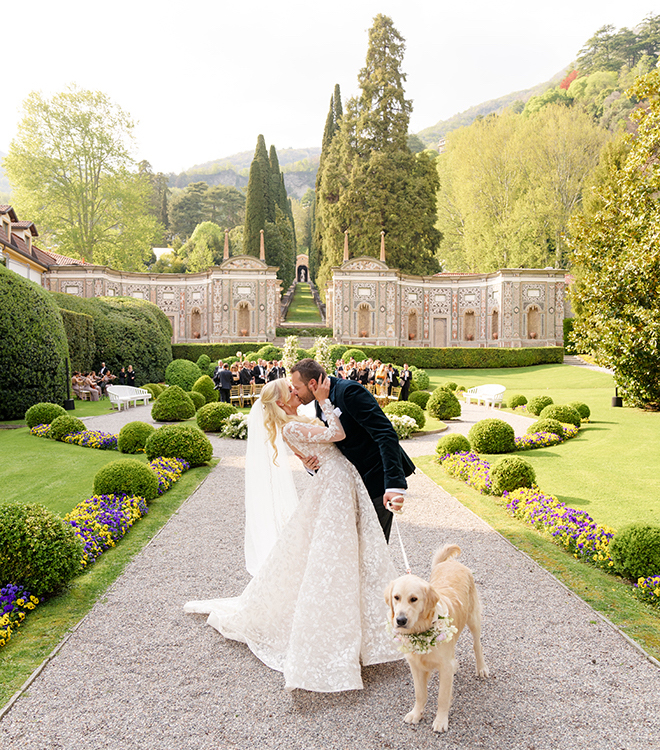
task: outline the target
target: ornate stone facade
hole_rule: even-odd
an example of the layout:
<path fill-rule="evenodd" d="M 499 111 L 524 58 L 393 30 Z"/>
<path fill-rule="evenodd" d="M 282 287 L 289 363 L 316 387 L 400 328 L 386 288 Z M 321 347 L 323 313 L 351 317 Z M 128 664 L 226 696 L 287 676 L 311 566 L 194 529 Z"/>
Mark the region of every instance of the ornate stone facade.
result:
<path fill-rule="evenodd" d="M 332 325 L 336 342 L 346 344 L 371 344 L 387 346 L 424 346 L 509 347 L 562 345 L 566 280 L 564 271 L 552 269 L 505 269 L 489 274 L 440 274 L 428 277 L 417 277 L 404 274 L 371 257 L 349 259 L 333 271 L 333 279 L 326 292 L 328 325 Z"/>
<path fill-rule="evenodd" d="M 169 318 L 173 328 L 173 342 L 202 342 L 219 343 L 240 340 L 260 342 L 274 340 L 279 319 L 281 283 L 276 276 L 277 269 L 252 256 L 235 256 L 205 272 L 185 274 L 124 273 L 103 266 L 83 265 L 50 266 L 43 276 L 42 283 L 47 289 L 86 297 L 99 296 L 126 296 L 149 300 L 158 306 Z"/>

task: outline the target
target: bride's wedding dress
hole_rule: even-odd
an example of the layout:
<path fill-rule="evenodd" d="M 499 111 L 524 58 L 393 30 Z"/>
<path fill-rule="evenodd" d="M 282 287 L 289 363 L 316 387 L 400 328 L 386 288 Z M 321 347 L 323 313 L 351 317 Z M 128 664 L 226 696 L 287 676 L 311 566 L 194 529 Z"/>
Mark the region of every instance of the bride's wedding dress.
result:
<path fill-rule="evenodd" d="M 284 424 L 283 437 L 298 454 L 316 454 L 321 464 L 308 493 L 303 496 L 264 563 L 239 597 L 188 603 L 185 611 L 209 613 L 208 623 L 228 638 L 246 643 L 256 656 L 268 666 L 284 673 L 286 689 L 300 688 L 313 691 L 332 692 L 362 688 L 361 666 L 391 661 L 402 658 L 384 627 L 388 612 L 383 590 L 397 575 L 371 500 L 357 471 L 332 442 L 342 430 L 330 402 L 326 401 L 321 407 L 328 420 L 328 428 L 294 421 Z"/>

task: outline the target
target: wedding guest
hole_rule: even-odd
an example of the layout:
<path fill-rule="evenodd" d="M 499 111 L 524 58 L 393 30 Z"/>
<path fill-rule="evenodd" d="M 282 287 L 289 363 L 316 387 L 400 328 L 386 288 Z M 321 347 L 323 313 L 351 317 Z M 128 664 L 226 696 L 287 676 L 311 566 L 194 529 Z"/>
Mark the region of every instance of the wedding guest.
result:
<path fill-rule="evenodd" d="M 100 390 L 96 384 L 96 380 L 94 372 L 90 372 L 85 379 L 85 384 L 84 389 L 89 391 L 90 396 L 91 401 L 99 401 L 101 394 Z"/>
<path fill-rule="evenodd" d="M 387 366 L 379 361 L 374 362 L 375 369 L 375 377 L 376 393 L 381 396 L 386 395 L 387 391 Z"/>
<path fill-rule="evenodd" d="M 242 362 L 240 366 L 239 375 L 240 385 L 248 385 L 253 383 L 253 378 L 252 371 L 246 362 Z"/>
<path fill-rule="evenodd" d="M 359 380 L 358 379 L 358 369 L 355 360 L 351 359 L 348 366 L 347 371 L 347 379 L 355 381 Z"/>
<path fill-rule="evenodd" d="M 122 367 L 119 373 L 117 378 L 118 382 L 118 385 L 126 385 L 126 381 L 127 377 L 126 371 L 124 367 Z"/>
<path fill-rule="evenodd" d="M 401 382 L 402 390 L 400 396 L 400 400 L 407 401 L 409 394 L 412 377 L 412 372 L 410 371 L 407 363 L 404 363 L 403 367 L 403 371 L 401 373 Z"/>
<path fill-rule="evenodd" d="M 395 368 L 393 364 L 389 364 L 387 377 L 388 391 L 388 396 L 390 396 L 392 392 L 393 387 L 399 387 L 399 371 Z"/>
<path fill-rule="evenodd" d="M 219 376 L 219 381 L 220 385 L 219 389 L 221 402 L 230 403 L 231 388 L 233 380 L 232 375 L 230 371 L 229 364 L 224 364 Z"/>
<path fill-rule="evenodd" d="M 130 386 L 134 386 L 135 384 L 135 372 L 132 367 L 132 365 L 129 365 L 128 368 L 126 375 L 126 384 Z"/>
<path fill-rule="evenodd" d="M 236 362 L 231 365 L 230 370 L 232 377 L 232 386 L 236 386 L 241 385 L 240 375 L 239 370 L 239 363 Z"/>

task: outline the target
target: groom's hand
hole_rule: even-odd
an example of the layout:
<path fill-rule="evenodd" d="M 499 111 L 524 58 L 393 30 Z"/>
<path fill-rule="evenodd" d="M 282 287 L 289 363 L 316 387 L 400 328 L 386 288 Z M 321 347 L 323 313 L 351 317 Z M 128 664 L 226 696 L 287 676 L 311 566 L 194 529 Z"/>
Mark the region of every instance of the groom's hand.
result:
<path fill-rule="evenodd" d="M 315 472 L 320 468 L 320 463 L 317 456 L 314 455 L 304 456 L 300 454 L 296 454 L 303 464 L 306 469 L 311 472 Z"/>
<path fill-rule="evenodd" d="M 404 499 L 403 495 L 398 491 L 389 491 L 384 494 L 383 499 L 383 503 L 386 508 L 390 509 L 394 512 L 400 511 L 403 505 Z"/>

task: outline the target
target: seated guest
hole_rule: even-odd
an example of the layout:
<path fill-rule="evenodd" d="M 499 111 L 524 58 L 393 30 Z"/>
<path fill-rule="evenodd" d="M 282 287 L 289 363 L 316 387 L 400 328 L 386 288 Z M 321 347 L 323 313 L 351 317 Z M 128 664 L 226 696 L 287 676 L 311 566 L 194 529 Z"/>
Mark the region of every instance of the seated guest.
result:
<path fill-rule="evenodd" d="M 248 367 L 246 362 L 242 362 L 240 366 L 239 375 L 240 385 L 250 385 L 253 381 L 252 370 Z"/>
<path fill-rule="evenodd" d="M 232 386 L 236 386 L 241 385 L 240 375 L 239 370 L 239 363 L 237 362 L 230 366 L 230 371 L 232 375 Z"/>

